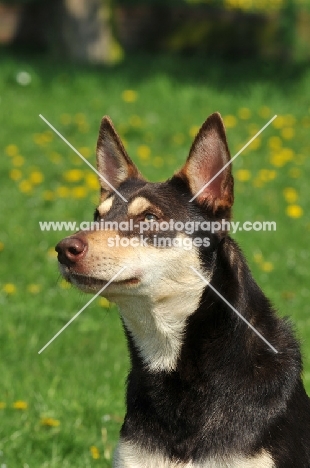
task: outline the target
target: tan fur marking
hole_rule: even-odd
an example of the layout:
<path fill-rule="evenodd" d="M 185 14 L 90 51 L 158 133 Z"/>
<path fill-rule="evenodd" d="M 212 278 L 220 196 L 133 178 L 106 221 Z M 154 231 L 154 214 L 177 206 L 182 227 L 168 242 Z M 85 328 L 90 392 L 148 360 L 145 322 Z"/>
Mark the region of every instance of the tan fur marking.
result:
<path fill-rule="evenodd" d="M 114 196 L 111 196 L 106 200 L 101 203 L 98 208 L 99 213 L 101 216 L 105 216 L 110 210 L 112 206 L 114 200 Z"/>
<path fill-rule="evenodd" d="M 130 203 L 128 207 L 128 215 L 131 216 L 135 216 L 141 213 L 151 207 L 151 205 L 150 201 L 143 197 L 137 197 L 131 202 Z"/>

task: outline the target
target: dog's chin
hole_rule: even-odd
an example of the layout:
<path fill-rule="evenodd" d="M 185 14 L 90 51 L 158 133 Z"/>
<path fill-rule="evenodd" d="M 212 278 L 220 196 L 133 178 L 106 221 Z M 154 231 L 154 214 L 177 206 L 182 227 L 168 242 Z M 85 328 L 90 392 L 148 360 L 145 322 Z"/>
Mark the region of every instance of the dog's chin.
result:
<path fill-rule="evenodd" d="M 140 283 L 140 279 L 136 277 L 126 279 L 117 281 L 117 279 L 111 282 L 108 280 L 99 279 L 91 276 L 73 273 L 71 271 L 70 273 L 66 272 L 67 273 L 63 273 L 64 278 L 70 283 L 77 287 L 84 292 L 89 293 L 97 293 L 103 288 L 105 288 L 104 291 L 112 289 L 114 290 L 117 289 L 128 288 L 136 286 Z"/>

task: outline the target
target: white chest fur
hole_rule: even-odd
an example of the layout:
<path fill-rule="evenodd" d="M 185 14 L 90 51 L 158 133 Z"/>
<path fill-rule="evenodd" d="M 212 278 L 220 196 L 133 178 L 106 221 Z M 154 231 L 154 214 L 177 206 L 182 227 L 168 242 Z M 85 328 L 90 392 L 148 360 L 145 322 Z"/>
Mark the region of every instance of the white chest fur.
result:
<path fill-rule="evenodd" d="M 113 468 L 276 468 L 271 457 L 266 451 L 262 451 L 256 455 L 250 458 L 247 458 L 236 454 L 223 458 L 209 458 L 198 463 L 185 463 L 172 461 L 166 458 L 161 453 L 151 453 L 134 444 L 127 442 L 121 440 L 116 450 L 113 464 Z"/>

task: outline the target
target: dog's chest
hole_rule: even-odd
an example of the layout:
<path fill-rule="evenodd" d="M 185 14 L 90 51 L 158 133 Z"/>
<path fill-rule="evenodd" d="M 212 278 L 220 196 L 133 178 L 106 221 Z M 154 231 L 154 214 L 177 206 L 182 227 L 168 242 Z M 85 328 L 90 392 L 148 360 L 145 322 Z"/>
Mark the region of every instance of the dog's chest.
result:
<path fill-rule="evenodd" d="M 274 462 L 269 454 L 264 450 L 252 457 L 248 458 L 238 455 L 233 455 L 229 457 L 220 457 L 208 458 L 200 462 L 193 462 L 171 461 L 159 452 L 157 453 L 150 452 L 133 443 L 127 442 L 121 440 L 118 445 L 114 457 L 113 468 L 275 468 Z"/>

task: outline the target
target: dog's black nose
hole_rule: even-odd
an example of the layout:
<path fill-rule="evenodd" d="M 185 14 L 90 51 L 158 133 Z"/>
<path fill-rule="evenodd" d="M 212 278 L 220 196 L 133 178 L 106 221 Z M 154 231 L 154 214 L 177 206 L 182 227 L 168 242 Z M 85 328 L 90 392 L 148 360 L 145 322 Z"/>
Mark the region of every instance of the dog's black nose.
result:
<path fill-rule="evenodd" d="M 78 237 L 67 237 L 61 241 L 56 245 L 55 249 L 58 254 L 58 261 L 63 264 L 67 265 L 71 265 L 77 262 L 83 258 L 87 250 L 87 243 L 85 239 Z"/>

